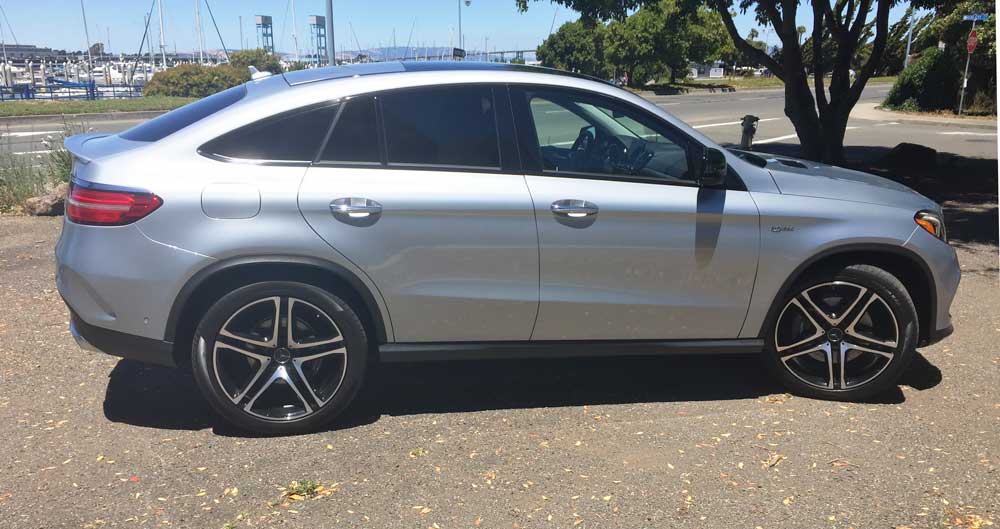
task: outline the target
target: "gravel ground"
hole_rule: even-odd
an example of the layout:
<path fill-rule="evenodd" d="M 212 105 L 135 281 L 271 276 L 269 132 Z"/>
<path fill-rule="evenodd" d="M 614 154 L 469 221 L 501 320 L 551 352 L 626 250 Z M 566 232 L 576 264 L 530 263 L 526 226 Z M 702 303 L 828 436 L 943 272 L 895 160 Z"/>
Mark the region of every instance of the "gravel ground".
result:
<path fill-rule="evenodd" d="M 54 288 L 53 250 L 61 219 L 0 218 L 0 427 L 0 527 L 371 527 L 456 528 L 602 527 L 877 528 L 984 527 L 1000 522 L 998 351 L 1000 320 L 996 244 L 960 245 L 964 277 L 953 311 L 957 332 L 944 343 L 923 349 L 899 389 L 870 404 L 842 404 L 791 397 L 764 376 L 754 357 L 660 358 L 394 365 L 377 372 L 350 419 L 323 433 L 287 438 L 250 438 L 216 421 L 186 375 L 82 351 L 75 346 L 67 330 L 67 312 Z M 301 488 L 282 491 L 297 480 Z"/>

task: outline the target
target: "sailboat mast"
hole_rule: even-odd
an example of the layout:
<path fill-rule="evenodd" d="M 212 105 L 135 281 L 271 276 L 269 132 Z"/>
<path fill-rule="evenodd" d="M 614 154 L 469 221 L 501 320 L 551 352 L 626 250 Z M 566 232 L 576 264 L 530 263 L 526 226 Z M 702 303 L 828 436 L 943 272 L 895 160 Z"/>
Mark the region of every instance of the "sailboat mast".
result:
<path fill-rule="evenodd" d="M 162 62 L 164 70 L 167 68 L 167 62 L 165 50 L 164 35 L 163 15 L 163 11 L 162 0 L 158 0 L 159 22 L 159 42 L 161 53 Z"/>
<path fill-rule="evenodd" d="M 202 24 L 200 16 L 200 6 L 201 0 L 195 0 L 195 8 L 196 34 L 199 46 L 199 64 L 204 64 L 204 41 L 202 29 Z"/>
<path fill-rule="evenodd" d="M 296 19 L 295 4 L 294 0 L 291 0 L 292 24 L 292 34 L 293 42 L 295 50 L 295 61 L 298 62 L 299 60 L 299 47 L 297 38 L 296 25 Z"/>
<path fill-rule="evenodd" d="M 87 24 L 85 9 L 83 0 L 81 0 L 81 10 L 83 18 L 84 25 L 88 59 L 88 72 L 92 71 L 93 67 L 92 62 L 92 57 L 90 48 L 89 31 Z"/>

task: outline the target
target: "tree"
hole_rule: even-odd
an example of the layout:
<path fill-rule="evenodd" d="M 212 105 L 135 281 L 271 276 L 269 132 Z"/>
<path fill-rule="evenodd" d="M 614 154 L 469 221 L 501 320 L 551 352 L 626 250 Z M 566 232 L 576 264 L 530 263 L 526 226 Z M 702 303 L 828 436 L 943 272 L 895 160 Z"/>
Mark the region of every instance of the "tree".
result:
<path fill-rule="evenodd" d="M 912 54 L 936 45 L 938 39 L 926 30 L 934 18 L 934 15 L 915 16 L 914 9 L 911 5 L 906 11 L 903 17 L 890 27 L 887 45 L 881 66 L 875 75 L 880 76 L 898 75 L 902 70 L 907 48 L 907 36 L 913 39 L 909 50 Z M 909 30 L 912 22 L 912 34 Z"/>
<path fill-rule="evenodd" d="M 672 82 L 684 77 L 690 64 L 710 62 L 722 58 L 733 49 L 724 33 L 721 17 L 706 8 L 687 11 L 679 0 L 661 0 L 645 6 L 623 20 L 613 20 L 608 26 L 607 58 L 615 65 L 624 65 L 632 85 L 641 85 L 647 80 L 669 71 Z"/>
<path fill-rule="evenodd" d="M 812 52 L 813 65 L 805 62 L 796 24 L 800 0 L 677 0 L 689 5 L 705 4 L 717 12 L 738 51 L 769 70 L 784 82 L 785 112 L 795 128 L 803 155 L 807 158 L 835 163 L 843 163 L 843 143 L 848 118 L 867 83 L 881 63 L 887 43 L 889 10 L 897 0 L 811 0 L 812 34 L 809 44 Z M 761 50 L 739 34 L 734 21 L 734 7 L 743 12 L 752 11 L 759 22 L 772 26 L 781 42 L 781 53 L 778 60 Z M 600 19 L 624 19 L 629 11 L 649 1 L 637 0 L 552 0 L 583 14 Z M 851 76 L 852 60 L 859 49 L 868 44 L 862 37 L 870 19 L 874 32 L 870 54 L 855 75 Z M 836 42 L 836 52 L 829 70 L 832 74 L 828 87 L 824 71 L 824 32 L 829 32 L 832 42 Z M 527 9 L 530 0 L 515 0 L 521 9 Z M 927 2 L 952 3 L 955 0 L 917 0 Z M 965 0 L 969 2 L 985 2 L 993 0 Z"/>
<path fill-rule="evenodd" d="M 976 24 L 978 43 L 976 50 L 970 57 L 969 84 L 965 102 L 975 101 L 990 105 L 995 113 L 997 92 L 996 63 L 996 0 L 912 0 L 913 6 L 919 8 L 934 8 L 936 17 L 928 25 L 926 31 L 932 41 L 940 40 L 946 44 L 945 51 L 951 61 L 963 68 L 967 56 L 966 43 L 973 22 L 963 20 L 964 15 L 975 13 L 988 14 L 987 20 Z"/>
<path fill-rule="evenodd" d="M 801 45 L 802 40 L 802 36 L 806 33 L 807 30 L 805 26 L 797 26 L 796 31 L 798 35 L 798 41 Z"/>
<path fill-rule="evenodd" d="M 279 74 L 283 72 L 279 59 L 274 55 L 261 48 L 235 51 L 230 54 L 229 62 L 233 67 L 247 72 L 249 66 L 253 66 L 260 71 L 268 71 L 275 74 Z"/>
<path fill-rule="evenodd" d="M 545 40 L 537 49 L 537 57 L 543 66 L 581 73 L 602 78 L 610 77 L 611 73 L 604 56 L 605 38 L 607 31 L 604 24 L 599 21 L 581 19 L 574 22 L 567 22 Z"/>

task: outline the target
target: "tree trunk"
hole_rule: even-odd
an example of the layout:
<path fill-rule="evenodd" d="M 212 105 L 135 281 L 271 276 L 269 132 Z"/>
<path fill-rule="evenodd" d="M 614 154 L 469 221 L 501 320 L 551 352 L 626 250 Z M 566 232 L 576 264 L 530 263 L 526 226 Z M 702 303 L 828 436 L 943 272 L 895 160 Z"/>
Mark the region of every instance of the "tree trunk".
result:
<path fill-rule="evenodd" d="M 837 165 L 843 165 L 846 161 L 844 155 L 844 140 L 850 111 L 850 107 L 845 110 L 839 107 L 830 106 L 826 111 L 821 113 L 820 124 L 822 139 L 822 149 L 820 158 L 821 162 Z"/>

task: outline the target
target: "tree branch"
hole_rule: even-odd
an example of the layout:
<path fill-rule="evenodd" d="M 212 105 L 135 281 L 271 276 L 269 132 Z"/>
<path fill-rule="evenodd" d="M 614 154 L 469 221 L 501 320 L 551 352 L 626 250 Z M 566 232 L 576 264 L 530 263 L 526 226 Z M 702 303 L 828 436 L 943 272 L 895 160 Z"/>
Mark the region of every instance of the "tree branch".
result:
<path fill-rule="evenodd" d="M 857 102 L 866 84 L 880 64 L 887 44 L 889 31 L 888 26 L 888 21 L 892 0 L 878 0 L 876 19 L 876 33 L 870 57 L 863 67 L 849 91 L 849 101 L 852 105 Z"/>
<path fill-rule="evenodd" d="M 825 89 L 824 82 L 823 59 L 822 55 L 823 41 L 823 23 L 825 12 L 829 10 L 829 5 L 828 0 L 813 0 L 813 31 L 812 35 L 813 59 L 813 70 L 816 100 L 821 115 L 828 109 L 829 105 Z M 823 5 L 820 4 L 825 4 L 825 10 Z"/>
<path fill-rule="evenodd" d="M 758 63 L 767 68 L 777 77 L 783 81 L 785 80 L 785 72 L 782 66 L 765 52 L 753 46 L 740 35 L 727 6 L 723 0 L 710 0 L 711 4 L 720 15 L 729 34 L 737 48 Z"/>

